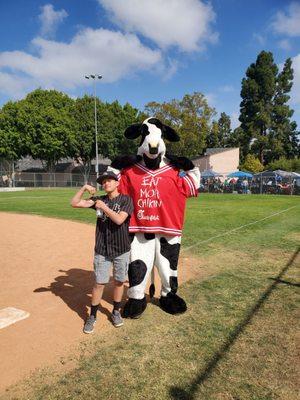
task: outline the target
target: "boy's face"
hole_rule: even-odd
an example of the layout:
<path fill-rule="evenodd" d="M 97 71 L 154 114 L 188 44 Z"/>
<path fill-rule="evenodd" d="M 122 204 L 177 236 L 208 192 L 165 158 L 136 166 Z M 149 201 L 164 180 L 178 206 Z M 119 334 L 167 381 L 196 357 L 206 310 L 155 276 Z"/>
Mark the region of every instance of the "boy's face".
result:
<path fill-rule="evenodd" d="M 115 181 L 117 180 L 110 178 L 108 178 L 103 180 L 102 185 L 103 190 L 107 193 L 110 193 L 114 191 L 118 188 L 119 184 L 119 181 Z"/>

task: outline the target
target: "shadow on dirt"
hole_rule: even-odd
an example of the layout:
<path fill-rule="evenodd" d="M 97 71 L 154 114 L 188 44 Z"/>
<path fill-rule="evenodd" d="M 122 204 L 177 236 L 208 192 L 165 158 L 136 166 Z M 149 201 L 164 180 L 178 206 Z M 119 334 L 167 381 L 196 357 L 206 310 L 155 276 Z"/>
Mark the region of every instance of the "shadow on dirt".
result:
<path fill-rule="evenodd" d="M 94 272 L 76 268 L 72 268 L 68 270 L 59 270 L 61 274 L 54 279 L 48 287 L 41 287 L 34 290 L 35 293 L 40 293 L 50 291 L 56 296 L 60 297 L 70 309 L 77 313 L 81 319 L 86 320 L 91 301 L 91 292 L 94 282 Z M 113 278 L 111 277 L 109 282 L 105 287 L 103 295 L 103 300 L 110 304 L 113 304 Z M 100 304 L 99 311 L 104 314 L 109 318 L 111 313 L 111 310 L 105 307 Z M 125 301 L 126 289 L 126 284 L 125 287 L 123 299 Z"/>

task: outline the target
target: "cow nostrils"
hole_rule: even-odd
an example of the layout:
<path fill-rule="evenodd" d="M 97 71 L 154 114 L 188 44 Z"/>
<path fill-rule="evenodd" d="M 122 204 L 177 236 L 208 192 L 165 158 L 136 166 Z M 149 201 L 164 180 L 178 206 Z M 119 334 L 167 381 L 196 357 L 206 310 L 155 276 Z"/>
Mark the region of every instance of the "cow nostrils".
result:
<path fill-rule="evenodd" d="M 149 153 L 152 154 L 158 154 L 158 144 L 154 145 L 153 145 L 149 143 L 148 145 L 149 147 Z"/>

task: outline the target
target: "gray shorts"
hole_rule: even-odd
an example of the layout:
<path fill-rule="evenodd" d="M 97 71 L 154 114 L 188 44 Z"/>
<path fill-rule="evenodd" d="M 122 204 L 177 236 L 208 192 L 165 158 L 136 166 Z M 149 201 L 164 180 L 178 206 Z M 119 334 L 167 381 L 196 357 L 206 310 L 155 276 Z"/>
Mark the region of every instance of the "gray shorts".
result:
<path fill-rule="evenodd" d="M 110 270 L 111 264 L 113 264 L 113 275 L 115 280 L 120 282 L 124 282 L 127 278 L 129 259 L 130 252 L 122 254 L 119 256 L 112 259 L 99 254 L 95 253 L 94 258 L 94 268 L 96 283 L 100 284 L 104 284 L 109 282 Z"/>

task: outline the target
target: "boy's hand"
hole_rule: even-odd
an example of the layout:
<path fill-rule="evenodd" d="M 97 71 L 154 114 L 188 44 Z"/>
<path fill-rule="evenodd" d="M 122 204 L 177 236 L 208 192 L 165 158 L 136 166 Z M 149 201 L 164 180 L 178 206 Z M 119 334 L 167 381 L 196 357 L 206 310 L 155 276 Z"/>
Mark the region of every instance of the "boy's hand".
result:
<path fill-rule="evenodd" d="M 95 207 L 96 209 L 100 209 L 104 211 L 108 208 L 106 204 L 101 200 L 97 200 L 95 203 Z"/>
<path fill-rule="evenodd" d="M 96 188 L 91 185 L 86 184 L 83 188 L 84 188 L 84 191 L 88 191 L 91 195 L 94 195 L 96 192 Z"/>

